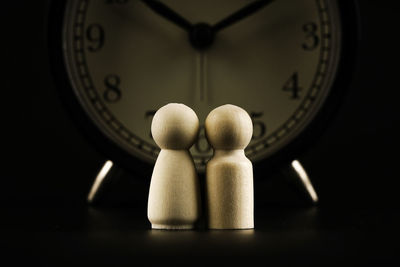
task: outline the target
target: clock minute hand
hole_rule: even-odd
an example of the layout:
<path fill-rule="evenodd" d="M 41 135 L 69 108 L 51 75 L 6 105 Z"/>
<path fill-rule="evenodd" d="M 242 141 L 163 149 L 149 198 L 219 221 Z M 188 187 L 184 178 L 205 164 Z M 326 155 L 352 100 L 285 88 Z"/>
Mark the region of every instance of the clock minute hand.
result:
<path fill-rule="evenodd" d="M 251 15 L 267 5 L 273 2 L 275 0 L 259 0 L 251 3 L 245 6 L 234 13 L 223 19 L 214 25 L 213 24 L 212 28 L 215 33 L 239 21 L 242 19 Z"/>
<path fill-rule="evenodd" d="M 161 16 L 187 31 L 188 31 L 192 28 L 192 24 L 180 15 L 166 5 L 159 1 L 155 0 L 143 0 L 141 1 L 145 4 L 152 10 L 156 13 Z"/>

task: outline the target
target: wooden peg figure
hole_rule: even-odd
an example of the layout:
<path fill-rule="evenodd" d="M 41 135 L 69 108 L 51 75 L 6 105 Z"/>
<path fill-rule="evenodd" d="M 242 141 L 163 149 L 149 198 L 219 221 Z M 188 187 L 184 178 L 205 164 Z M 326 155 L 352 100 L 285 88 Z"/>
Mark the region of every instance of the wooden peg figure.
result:
<path fill-rule="evenodd" d="M 199 123 L 198 118 L 194 111 L 185 105 L 173 103 L 161 107 L 156 113 L 153 118 L 151 128 L 152 135 L 156 144 L 162 149 L 156 161 L 151 179 L 148 202 L 148 218 L 152 225 L 152 229 L 189 229 L 193 228 L 200 215 L 200 191 L 198 179 L 193 160 L 189 152 L 189 148 L 193 145 L 198 135 L 199 127 Z"/>
<path fill-rule="evenodd" d="M 237 106 L 228 104 L 216 108 L 210 112 L 206 119 L 205 124 L 206 137 L 213 148 L 214 152 L 212 159 L 207 163 L 206 170 L 206 198 L 208 217 L 208 227 L 212 229 L 250 229 L 254 228 L 253 208 L 254 204 L 253 189 L 253 170 L 251 161 L 244 155 L 244 149 L 250 142 L 253 132 L 252 120 L 246 111 Z"/>

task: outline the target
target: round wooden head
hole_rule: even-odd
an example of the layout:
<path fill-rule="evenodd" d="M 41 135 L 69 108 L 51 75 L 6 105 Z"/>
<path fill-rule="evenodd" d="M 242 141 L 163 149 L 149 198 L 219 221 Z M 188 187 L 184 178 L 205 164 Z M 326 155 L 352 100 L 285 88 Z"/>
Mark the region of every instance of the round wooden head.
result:
<path fill-rule="evenodd" d="M 199 121 L 195 112 L 187 106 L 183 104 L 171 103 L 160 108 L 154 115 L 151 126 L 151 132 L 154 140 L 161 149 L 173 149 L 177 150 L 182 149 L 189 149 L 194 143 L 198 135 L 199 127 Z"/>
<path fill-rule="evenodd" d="M 207 138 L 209 142 L 214 149 L 230 150 L 237 149 L 244 149 L 250 142 L 253 132 L 253 127 L 251 118 L 245 110 L 237 106 L 229 104 L 227 104 L 216 108 L 210 112 L 205 121 L 205 129 Z"/>

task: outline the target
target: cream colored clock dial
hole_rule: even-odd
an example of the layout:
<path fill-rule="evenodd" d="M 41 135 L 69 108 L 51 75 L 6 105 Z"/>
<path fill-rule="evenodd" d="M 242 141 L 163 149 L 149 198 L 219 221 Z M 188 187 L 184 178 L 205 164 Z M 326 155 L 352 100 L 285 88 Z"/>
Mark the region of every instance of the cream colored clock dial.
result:
<path fill-rule="evenodd" d="M 64 24 L 64 58 L 74 91 L 86 112 L 104 134 L 133 156 L 154 163 L 159 151 L 150 134 L 151 117 L 157 109 L 170 102 L 183 103 L 195 109 L 202 125 L 209 111 L 220 105 L 230 103 L 241 107 L 248 111 L 253 120 L 254 132 L 252 140 L 245 153 L 253 161 L 263 160 L 280 150 L 303 131 L 321 108 L 332 87 L 338 63 L 341 33 L 337 2 L 322 0 L 276 0 L 253 14 L 218 32 L 213 43 L 204 50 L 195 49 L 188 40 L 188 33 L 173 23 L 158 15 L 141 1 L 129 0 L 77 0 L 68 2 Z M 250 3 L 249 0 L 192 1 L 184 0 L 165 0 L 161 1 L 183 16 L 193 24 L 202 22 L 212 25 Z M 201 169 L 212 153 L 202 130 L 198 140 L 191 150 L 197 166 Z"/>

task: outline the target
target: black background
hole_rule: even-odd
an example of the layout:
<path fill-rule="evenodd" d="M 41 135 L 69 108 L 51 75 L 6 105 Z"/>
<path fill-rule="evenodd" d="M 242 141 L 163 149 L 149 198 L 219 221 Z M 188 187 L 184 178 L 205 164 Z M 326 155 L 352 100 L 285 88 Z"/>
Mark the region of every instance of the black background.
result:
<path fill-rule="evenodd" d="M 204 230 L 177 232 L 151 231 L 146 214 L 148 180 L 135 181 L 129 192 L 134 200 L 128 205 L 91 207 L 86 204 L 86 196 L 96 173 L 106 159 L 87 143 L 68 115 L 59 98 L 50 69 L 47 43 L 48 1 L 10 1 L 2 6 L 2 76 L 1 105 L 2 165 L 0 195 L 1 211 L 0 228 L 2 232 L 0 240 L 2 259 L 46 265 L 69 265 L 88 262 L 105 264 L 124 263 L 134 264 L 144 258 L 149 263 L 175 262 L 188 264 L 231 261 L 246 262 L 260 260 L 266 263 L 279 262 L 334 264 L 340 262 L 349 262 L 365 265 L 369 263 L 396 265 L 399 235 L 398 178 L 399 95 L 398 18 L 400 8 L 392 1 L 360 1 L 361 37 L 357 65 L 349 91 L 337 114 L 326 131 L 300 158 L 310 175 L 321 200 L 317 207 L 302 207 L 286 185 L 277 183 L 271 188 L 267 182 L 256 180 L 256 228 L 254 232 Z"/>

